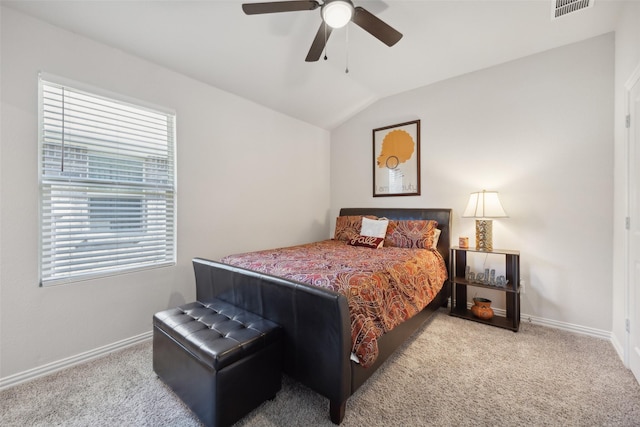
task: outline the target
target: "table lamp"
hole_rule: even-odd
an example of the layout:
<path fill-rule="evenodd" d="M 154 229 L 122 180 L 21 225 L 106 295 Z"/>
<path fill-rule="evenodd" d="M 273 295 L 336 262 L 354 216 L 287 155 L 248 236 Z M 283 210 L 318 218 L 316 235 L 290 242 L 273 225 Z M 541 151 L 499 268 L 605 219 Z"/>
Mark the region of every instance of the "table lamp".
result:
<path fill-rule="evenodd" d="M 476 244 L 476 249 L 482 251 L 493 251 L 492 234 L 492 218 L 508 217 L 503 208 L 498 197 L 498 193 L 494 191 L 489 191 L 483 190 L 480 192 L 471 193 L 469 199 L 467 206 L 462 217 L 476 218 L 476 234 L 475 238 Z"/>

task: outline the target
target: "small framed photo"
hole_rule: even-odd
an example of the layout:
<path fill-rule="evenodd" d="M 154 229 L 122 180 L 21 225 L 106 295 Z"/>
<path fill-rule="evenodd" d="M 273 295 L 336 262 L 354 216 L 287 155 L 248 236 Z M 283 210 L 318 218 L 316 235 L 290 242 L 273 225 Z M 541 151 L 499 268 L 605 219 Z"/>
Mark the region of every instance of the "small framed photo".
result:
<path fill-rule="evenodd" d="M 469 238 L 467 237 L 459 237 L 459 248 L 464 249 L 468 249 L 469 247 Z"/>
<path fill-rule="evenodd" d="M 384 127 L 373 130 L 373 197 L 390 196 L 403 196 L 420 195 L 420 120 L 412 121 Z"/>

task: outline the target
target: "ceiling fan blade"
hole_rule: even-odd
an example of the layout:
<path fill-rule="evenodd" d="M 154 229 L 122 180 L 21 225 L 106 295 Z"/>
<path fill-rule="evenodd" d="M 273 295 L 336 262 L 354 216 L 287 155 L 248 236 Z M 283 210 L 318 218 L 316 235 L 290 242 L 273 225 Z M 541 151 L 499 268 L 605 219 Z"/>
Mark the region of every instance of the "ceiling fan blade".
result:
<path fill-rule="evenodd" d="M 402 34 L 363 8 L 358 6 L 359 7 L 355 7 L 354 14 L 352 18 L 352 21 L 388 46 L 392 46 L 398 42 L 403 36 Z"/>
<path fill-rule="evenodd" d="M 327 41 L 332 30 L 332 27 L 329 26 L 322 22 L 318 31 L 312 43 L 311 47 L 305 60 L 307 62 L 313 62 L 318 61 L 326 45 L 326 41 Z"/>
<path fill-rule="evenodd" d="M 242 8 L 246 15 L 287 12 L 294 11 L 313 10 L 321 6 L 317 1 L 296 0 L 294 1 L 264 2 L 260 3 L 247 3 L 242 5 Z"/>

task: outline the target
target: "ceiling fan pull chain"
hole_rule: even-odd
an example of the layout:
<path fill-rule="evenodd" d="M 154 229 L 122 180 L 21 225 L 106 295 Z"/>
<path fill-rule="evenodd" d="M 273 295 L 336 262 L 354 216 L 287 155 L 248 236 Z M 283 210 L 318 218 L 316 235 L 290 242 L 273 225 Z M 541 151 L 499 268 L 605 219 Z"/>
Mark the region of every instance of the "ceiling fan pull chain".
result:
<path fill-rule="evenodd" d="M 328 41 L 327 32 L 327 25 L 325 24 L 323 24 L 325 40 L 324 50 L 325 52 L 324 59 L 325 61 L 328 59 L 327 54 L 327 39 Z"/>
<path fill-rule="evenodd" d="M 346 31 L 346 64 L 345 73 L 348 74 L 349 72 L 349 27 L 347 24 Z"/>

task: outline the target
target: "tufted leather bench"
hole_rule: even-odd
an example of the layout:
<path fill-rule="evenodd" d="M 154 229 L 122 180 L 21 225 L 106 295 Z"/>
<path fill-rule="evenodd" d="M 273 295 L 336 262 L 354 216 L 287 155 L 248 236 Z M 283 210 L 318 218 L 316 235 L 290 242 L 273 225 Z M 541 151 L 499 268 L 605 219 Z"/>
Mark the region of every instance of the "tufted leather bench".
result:
<path fill-rule="evenodd" d="M 206 426 L 225 426 L 233 424 L 266 400 L 274 398 L 281 385 L 282 355 L 282 329 L 276 324 L 257 315 L 220 300 L 215 299 L 208 303 L 195 302 L 157 313 L 153 316 L 153 370 L 190 408 Z"/>

